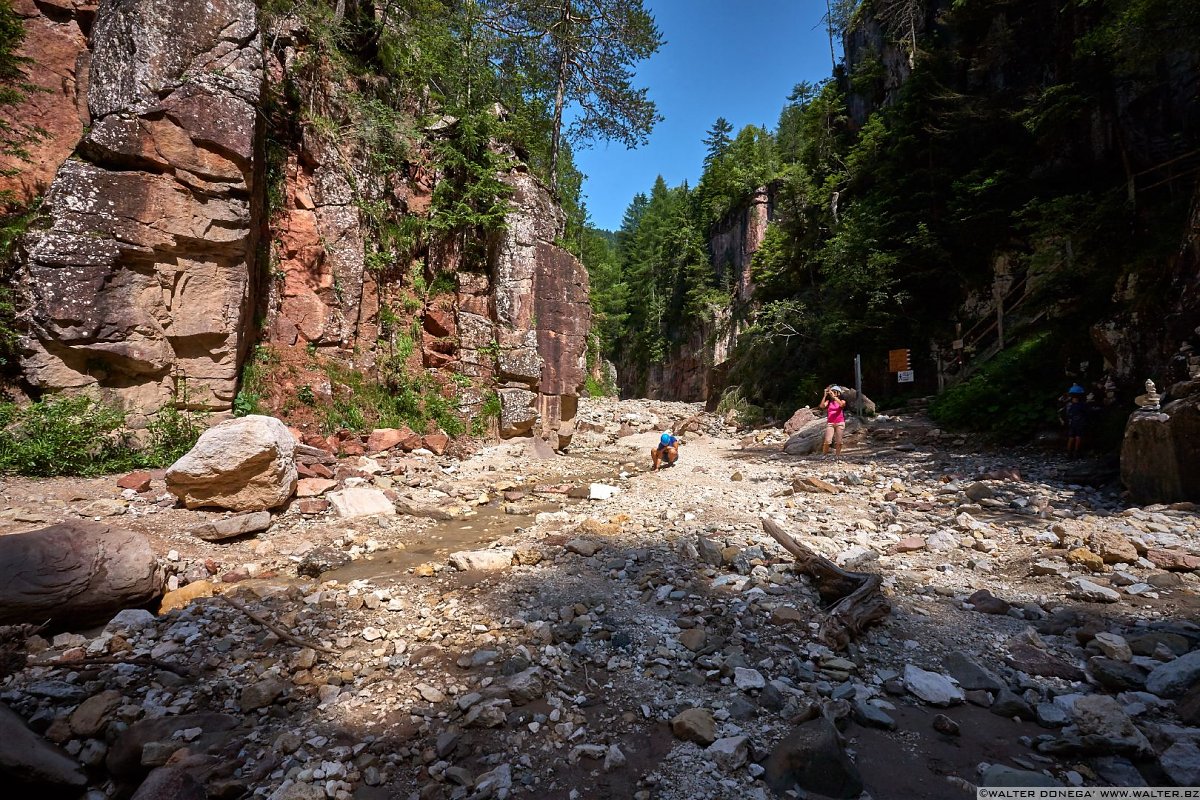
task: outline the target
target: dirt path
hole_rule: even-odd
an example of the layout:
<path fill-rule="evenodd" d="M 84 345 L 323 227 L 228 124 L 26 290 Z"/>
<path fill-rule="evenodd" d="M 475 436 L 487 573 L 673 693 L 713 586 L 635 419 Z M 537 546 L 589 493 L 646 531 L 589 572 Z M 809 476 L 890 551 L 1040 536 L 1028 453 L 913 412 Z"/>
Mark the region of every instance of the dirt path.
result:
<path fill-rule="evenodd" d="M 1197 644 L 1196 575 L 1162 554 L 1200 553 L 1200 526 L 1193 508 L 1125 509 L 1115 491 L 1067 481 L 1075 466 L 1034 451 L 975 453 L 918 417 L 882 418 L 851 440 L 842 459 L 783 455 L 781 430 L 746 436 L 706 415 L 673 468 L 650 473 L 648 453 L 660 429 L 698 411 L 682 404 L 603 400 L 585 402 L 572 455 L 545 459 L 518 443 L 485 449 L 466 461 L 410 456 L 340 464 L 338 479 L 385 488 L 412 514 L 346 520 L 288 510 L 265 533 L 223 543 L 201 542 L 187 532 L 209 514 L 172 508 L 156 480 L 147 494 L 121 494 L 112 481 L 5 481 L 0 534 L 85 514 L 146 532 L 181 587 L 209 581 L 294 635 L 335 651 L 330 655 L 282 641 L 227 604 L 201 597 L 166 615 L 127 614 L 104 631 L 32 642 L 39 658 L 122 653 L 172 660 L 196 672 L 190 680 L 142 667 L 26 668 L 5 679 L 3 698 L 38 731 L 87 765 L 98 798 L 131 786 L 185 744 L 193 758 L 178 767 L 215 797 L 332 798 L 546 797 L 737 798 L 772 796 L 769 784 L 833 791 L 778 766 L 789 758 L 840 778 L 840 797 L 968 797 L 992 763 L 1065 783 L 1184 782 L 1194 729 L 1189 705 L 1144 691 L 1148 676 Z M 823 603 L 760 524 L 765 513 L 816 551 L 852 569 L 880 572 L 894 611 L 845 652 L 833 653 L 814 638 Z M 825 725 L 842 739 L 798 744 L 790 734 Z M 113 700 L 94 725 L 86 718 L 99 695 Z M 315 580 L 296 573 L 349 560 Z M 483 551 L 464 562 L 453 551 Z"/>

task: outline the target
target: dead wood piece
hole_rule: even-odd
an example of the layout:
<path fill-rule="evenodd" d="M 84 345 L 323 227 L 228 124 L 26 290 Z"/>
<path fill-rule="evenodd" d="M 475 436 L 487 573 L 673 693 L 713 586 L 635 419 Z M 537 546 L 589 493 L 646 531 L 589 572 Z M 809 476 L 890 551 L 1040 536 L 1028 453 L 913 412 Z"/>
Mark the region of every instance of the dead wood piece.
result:
<path fill-rule="evenodd" d="M 848 572 L 796 541 L 775 522 L 764 516 L 763 529 L 796 558 L 799 569 L 813 581 L 823 601 L 832 604 L 825 610 L 826 618 L 817 636 L 834 651 L 843 650 L 853 638 L 873 623 L 880 620 L 890 612 L 890 604 L 880 590 L 883 578 L 878 573 Z"/>
<path fill-rule="evenodd" d="M 313 642 L 307 641 L 292 634 L 281 627 L 274 624 L 249 609 L 243 604 L 224 594 L 214 595 L 223 600 L 255 622 L 271 631 L 284 640 L 301 647 L 305 647 L 328 654 L 336 654 L 336 651 Z"/>

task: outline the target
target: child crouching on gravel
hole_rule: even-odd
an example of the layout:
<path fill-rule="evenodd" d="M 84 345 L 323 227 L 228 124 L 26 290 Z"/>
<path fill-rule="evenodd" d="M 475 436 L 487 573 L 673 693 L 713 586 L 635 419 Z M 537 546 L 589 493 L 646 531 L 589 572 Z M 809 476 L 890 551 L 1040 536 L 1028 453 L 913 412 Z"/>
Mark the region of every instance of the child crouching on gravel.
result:
<path fill-rule="evenodd" d="M 668 430 L 663 433 L 658 444 L 651 452 L 654 472 L 658 470 L 662 461 L 668 467 L 674 466 L 678 458 L 678 446 L 683 443 Z"/>

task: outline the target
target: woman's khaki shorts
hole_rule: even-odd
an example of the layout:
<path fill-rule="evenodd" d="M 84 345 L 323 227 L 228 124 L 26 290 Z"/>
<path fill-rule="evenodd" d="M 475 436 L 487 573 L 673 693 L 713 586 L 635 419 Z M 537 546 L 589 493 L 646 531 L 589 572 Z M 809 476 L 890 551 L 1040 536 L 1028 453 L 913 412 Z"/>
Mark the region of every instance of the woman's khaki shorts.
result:
<path fill-rule="evenodd" d="M 838 439 L 840 440 L 846 423 L 842 423 L 832 424 L 827 424 L 824 436 L 824 440 L 826 444 L 834 442 L 835 432 Z"/>

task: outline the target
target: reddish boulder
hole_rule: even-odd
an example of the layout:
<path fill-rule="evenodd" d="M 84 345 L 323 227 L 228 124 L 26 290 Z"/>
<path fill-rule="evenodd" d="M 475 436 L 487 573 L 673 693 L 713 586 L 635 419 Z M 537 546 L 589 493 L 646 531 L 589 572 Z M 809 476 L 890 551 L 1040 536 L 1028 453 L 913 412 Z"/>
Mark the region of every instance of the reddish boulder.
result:
<path fill-rule="evenodd" d="M 54 625 L 81 624 L 107 620 L 118 610 L 145 605 L 162 595 L 163 577 L 149 541 L 141 534 L 95 522 L 71 521 L 34 531 L 0 537 L 0 563 L 5 564 L 5 580 L 0 583 L 0 624 L 43 623 L 48 621 Z"/>
<path fill-rule="evenodd" d="M 368 438 L 366 446 L 368 452 L 373 453 L 389 450 L 408 442 L 412 442 L 416 435 L 410 428 L 385 428 L 375 429 Z"/>
<path fill-rule="evenodd" d="M 117 487 L 124 489 L 130 489 L 140 493 L 150 490 L 152 477 L 150 472 L 146 471 L 134 471 L 117 480 Z"/>
<path fill-rule="evenodd" d="M 1200 568 L 1200 558 L 1182 551 L 1163 548 L 1149 548 L 1144 556 L 1158 568 L 1170 571 L 1191 571 Z"/>
<path fill-rule="evenodd" d="M 330 507 L 329 501 L 322 498 L 302 498 L 295 501 L 295 506 L 300 513 L 306 515 L 314 515 L 326 512 Z"/>
<path fill-rule="evenodd" d="M 422 437 L 422 446 L 437 455 L 443 455 L 446 451 L 449 445 L 450 440 L 448 436 L 441 432 L 430 434 Z"/>

